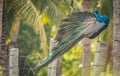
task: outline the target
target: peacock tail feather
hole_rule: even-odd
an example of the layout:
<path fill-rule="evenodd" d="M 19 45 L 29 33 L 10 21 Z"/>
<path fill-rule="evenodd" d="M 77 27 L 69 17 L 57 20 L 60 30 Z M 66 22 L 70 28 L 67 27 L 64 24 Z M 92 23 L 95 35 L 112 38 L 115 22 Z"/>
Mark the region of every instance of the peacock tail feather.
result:
<path fill-rule="evenodd" d="M 71 14 L 66 17 L 68 18 L 63 19 L 60 27 L 58 31 L 58 33 L 55 39 L 54 39 L 57 43 L 54 48 L 52 48 L 53 53 L 44 60 L 42 64 L 38 67 L 35 69 L 37 70 L 42 68 L 50 63 L 58 57 L 60 57 L 62 55 L 75 45 L 81 40 L 85 37 L 89 38 L 99 31 L 101 27 L 102 28 L 103 25 L 105 25 L 104 21 L 103 23 L 99 23 L 96 19 L 95 14 L 88 12 L 74 12 L 76 13 L 71 13 Z M 97 36 L 96 34 L 93 38 Z"/>

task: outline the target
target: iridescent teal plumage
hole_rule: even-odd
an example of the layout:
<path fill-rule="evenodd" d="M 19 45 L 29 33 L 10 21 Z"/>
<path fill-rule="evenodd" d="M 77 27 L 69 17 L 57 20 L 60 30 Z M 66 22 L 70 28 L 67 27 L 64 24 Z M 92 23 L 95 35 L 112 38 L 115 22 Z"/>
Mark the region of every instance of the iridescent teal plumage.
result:
<path fill-rule="evenodd" d="M 95 14 L 88 12 L 77 12 L 73 13 L 69 15 L 68 16 L 66 19 L 62 20 L 62 23 L 59 30 L 58 31 L 57 38 L 56 36 L 55 40 L 57 43 L 57 44 L 53 49 L 52 47 L 52 51 L 54 51 L 52 55 L 48 56 L 48 58 L 44 60 L 42 64 L 37 68 L 35 69 L 40 69 L 47 65 L 58 57 L 62 55 L 75 45 L 81 40 L 85 37 L 89 38 L 91 39 L 95 37 L 104 30 L 107 26 L 109 22 L 109 19 L 107 19 L 107 16 L 100 16 L 98 12 L 95 13 Z"/>

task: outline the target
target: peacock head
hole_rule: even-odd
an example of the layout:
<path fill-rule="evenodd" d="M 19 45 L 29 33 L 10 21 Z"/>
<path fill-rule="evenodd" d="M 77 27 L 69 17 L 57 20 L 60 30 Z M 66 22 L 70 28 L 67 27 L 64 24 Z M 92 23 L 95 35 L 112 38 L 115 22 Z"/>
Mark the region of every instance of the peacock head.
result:
<path fill-rule="evenodd" d="M 96 7 L 94 10 L 94 11 L 98 21 L 101 22 L 106 22 L 104 23 L 109 24 L 109 20 L 108 16 L 101 16 L 98 11 Z"/>

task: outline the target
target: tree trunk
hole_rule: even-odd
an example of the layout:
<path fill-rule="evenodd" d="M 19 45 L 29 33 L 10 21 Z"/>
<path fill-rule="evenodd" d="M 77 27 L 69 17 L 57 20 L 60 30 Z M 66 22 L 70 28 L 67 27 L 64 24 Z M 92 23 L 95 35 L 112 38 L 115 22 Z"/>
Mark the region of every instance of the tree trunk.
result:
<path fill-rule="evenodd" d="M 20 17 L 16 17 L 16 18 L 13 22 L 14 29 L 12 31 L 11 41 L 9 45 L 9 51 L 10 53 L 11 49 L 16 48 L 17 39 L 19 34 L 20 26 L 20 25 L 22 18 Z M 19 63 L 19 62 L 18 61 L 18 63 Z M 23 63 L 24 63 L 24 62 L 23 61 Z M 20 71 L 20 73 L 21 73 L 21 72 Z"/>
<path fill-rule="evenodd" d="M 82 62 L 83 66 L 82 71 L 82 76 L 90 76 L 90 68 L 91 58 L 91 54 L 90 49 L 91 49 L 90 45 L 91 45 L 90 39 L 86 38 L 84 38 L 83 42 L 82 40 L 83 46 L 83 53 Z M 90 11 L 91 1 L 92 0 L 83 0 L 82 7 L 84 12 L 85 11 Z"/>
<path fill-rule="evenodd" d="M 48 69 L 49 69 L 48 72 L 48 76 L 61 76 L 61 64 L 62 60 L 61 62 L 61 57 L 60 57 L 56 59 L 51 63 L 49 64 Z M 55 51 L 51 51 L 52 49 L 56 44 L 56 42 L 52 39 L 51 38 L 50 45 L 50 55 Z"/>
<path fill-rule="evenodd" d="M 82 76 L 90 76 L 90 68 L 91 64 L 90 66 L 91 60 L 91 55 L 90 48 L 91 50 L 90 43 L 91 43 L 89 39 L 85 38 L 82 43 L 83 43 L 83 49 L 82 62 L 83 66 L 82 71 Z"/>
<path fill-rule="evenodd" d="M 3 0 L 0 0 L 0 65 L 1 63 L 1 56 L 2 58 L 1 49 L 1 44 L 2 32 L 2 16 L 3 4 Z"/>
<path fill-rule="evenodd" d="M 20 50 L 16 48 L 12 48 L 11 50 L 10 48 L 9 55 L 9 68 L 10 66 L 9 71 L 9 76 L 19 76 L 19 72 L 18 63 L 19 51 Z"/>
<path fill-rule="evenodd" d="M 114 26 L 113 33 L 113 76 L 120 76 L 120 0 L 113 0 L 113 22 Z"/>
<path fill-rule="evenodd" d="M 92 76 L 101 76 L 102 72 L 105 72 L 105 65 L 107 57 L 107 44 L 103 42 L 99 41 L 97 47 L 98 45 L 96 54 L 95 58 L 94 67 L 94 75 Z"/>
<path fill-rule="evenodd" d="M 5 33 L 6 35 L 5 26 L 5 4 L 6 0 L 0 0 L 0 17 L 1 15 L 0 19 L 1 17 L 0 22 L 1 20 L 0 25 L 0 57 L 1 55 L 0 61 L 2 62 L 0 62 L 3 68 L 3 76 L 8 76 L 9 71 L 8 68 L 8 53 L 6 45 L 6 40 Z"/>

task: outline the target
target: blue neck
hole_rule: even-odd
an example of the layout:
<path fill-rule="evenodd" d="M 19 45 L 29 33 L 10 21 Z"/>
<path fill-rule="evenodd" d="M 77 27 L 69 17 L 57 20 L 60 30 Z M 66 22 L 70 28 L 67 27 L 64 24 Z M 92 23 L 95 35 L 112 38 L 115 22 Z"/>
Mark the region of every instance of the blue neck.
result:
<path fill-rule="evenodd" d="M 101 15 L 97 12 L 96 11 L 95 16 L 96 18 L 99 23 L 103 23 L 108 24 L 109 22 L 109 18 L 106 16 L 99 16 Z"/>

